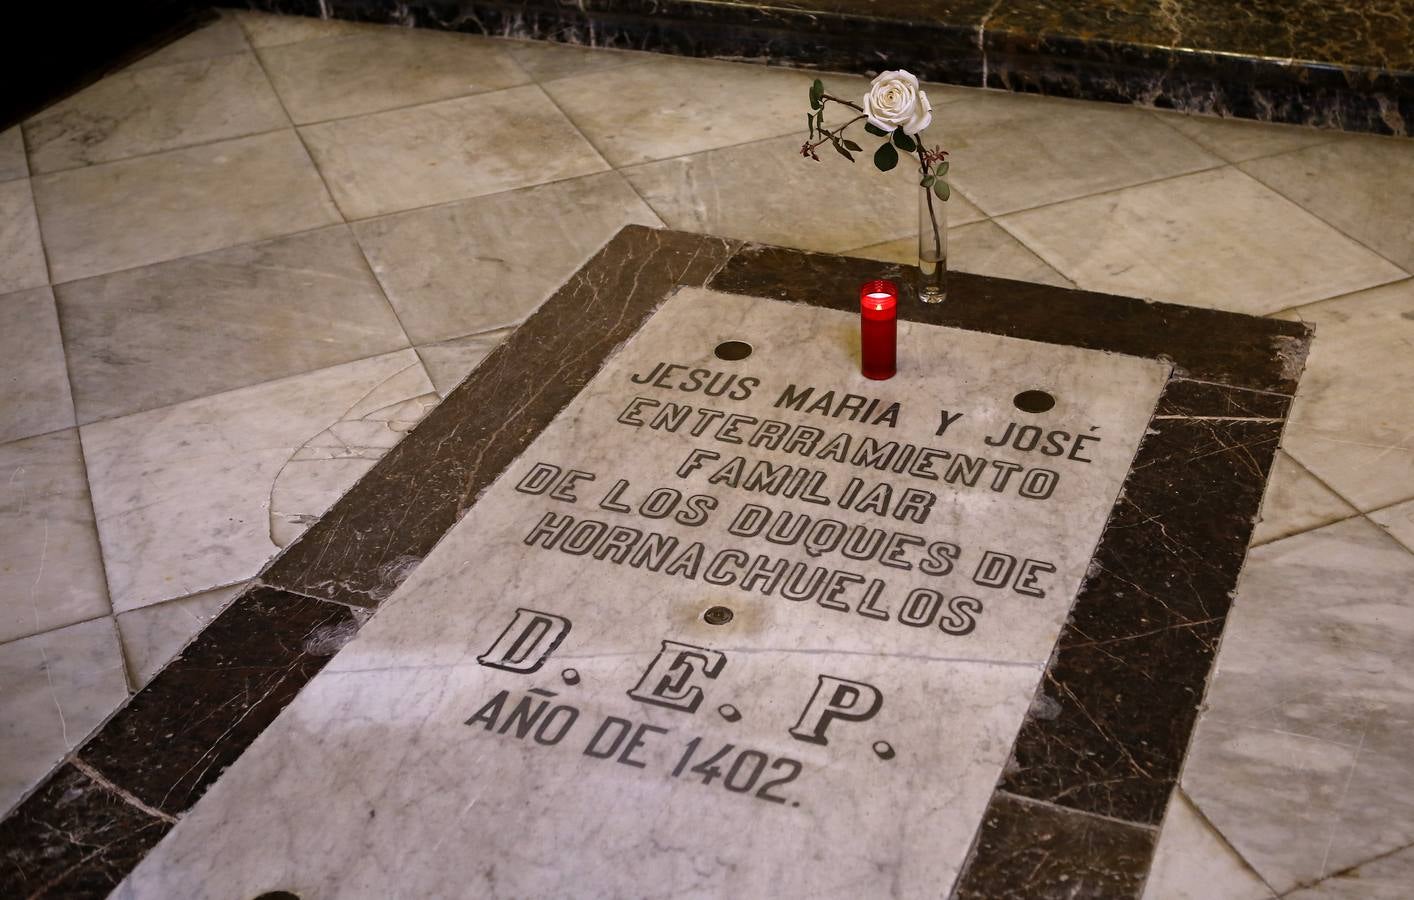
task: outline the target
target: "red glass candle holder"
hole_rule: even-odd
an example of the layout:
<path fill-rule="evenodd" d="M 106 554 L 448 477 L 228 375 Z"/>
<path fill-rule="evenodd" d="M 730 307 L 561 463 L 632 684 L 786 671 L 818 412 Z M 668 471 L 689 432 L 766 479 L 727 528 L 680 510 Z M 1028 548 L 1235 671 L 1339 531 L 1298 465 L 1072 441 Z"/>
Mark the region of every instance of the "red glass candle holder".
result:
<path fill-rule="evenodd" d="M 896 375 L 897 315 L 897 287 L 892 281 L 876 280 L 861 285 L 861 372 L 867 378 L 884 381 Z"/>

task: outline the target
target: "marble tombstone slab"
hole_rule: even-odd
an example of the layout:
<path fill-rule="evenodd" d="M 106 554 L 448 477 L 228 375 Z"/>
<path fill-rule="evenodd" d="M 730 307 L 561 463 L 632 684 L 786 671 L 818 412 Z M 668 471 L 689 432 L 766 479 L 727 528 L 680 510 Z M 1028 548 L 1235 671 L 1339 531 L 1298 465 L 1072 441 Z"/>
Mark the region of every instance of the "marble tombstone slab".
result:
<path fill-rule="evenodd" d="M 311 896 L 853 896 L 866 889 L 943 896 L 956 878 L 1170 369 L 1153 360 L 914 323 L 900 323 L 900 374 L 886 383 L 859 377 L 855 315 L 686 287 L 667 300 L 481 498 L 363 628 L 117 889 L 120 897 L 250 897 L 275 889 Z M 718 358 L 725 341 L 749 343 L 745 359 Z"/>

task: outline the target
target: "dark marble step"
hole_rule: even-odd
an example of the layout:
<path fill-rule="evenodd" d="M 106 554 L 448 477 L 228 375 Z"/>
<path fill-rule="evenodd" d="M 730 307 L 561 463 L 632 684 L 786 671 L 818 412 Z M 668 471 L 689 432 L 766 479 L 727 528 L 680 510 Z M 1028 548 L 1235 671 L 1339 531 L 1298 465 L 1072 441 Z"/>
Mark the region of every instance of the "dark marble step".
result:
<path fill-rule="evenodd" d="M 1061 0 L 796 0 L 763 5 L 737 0 L 521 0 L 229 0 L 229 4 L 285 13 L 320 15 L 322 5 L 333 17 L 483 33 L 865 73 L 903 66 L 929 80 L 1362 132 L 1408 135 L 1414 130 L 1414 0 L 1376 0 L 1347 5 L 1301 0 L 1094 0 L 1079 4 Z"/>

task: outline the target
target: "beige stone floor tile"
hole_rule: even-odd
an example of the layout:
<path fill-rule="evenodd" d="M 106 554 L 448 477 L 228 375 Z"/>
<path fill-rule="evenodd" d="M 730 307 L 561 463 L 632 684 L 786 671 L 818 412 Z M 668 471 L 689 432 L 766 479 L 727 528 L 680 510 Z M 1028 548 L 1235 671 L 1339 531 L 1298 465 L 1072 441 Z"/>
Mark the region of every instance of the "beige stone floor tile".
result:
<path fill-rule="evenodd" d="M 346 225 L 333 227 L 68 283 L 56 289 L 79 422 L 86 424 L 408 347 L 406 337 Z"/>
<path fill-rule="evenodd" d="M 1414 608 L 1407 602 L 1414 579 L 1414 555 L 1361 516 L 1259 547 L 1249 555 L 1227 623 L 1216 667 L 1182 778 L 1183 789 L 1209 821 L 1279 894 L 1414 842 L 1414 772 L 1408 764 L 1409 735 L 1414 727 L 1414 666 L 1409 665 L 1414 639 Z"/>
<path fill-rule="evenodd" d="M 135 691 L 141 689 L 247 586 L 242 582 L 187 597 L 129 611 L 116 616 L 117 625 L 130 679 Z"/>
<path fill-rule="evenodd" d="M 1260 157 L 1283 153 L 1333 141 L 1340 137 L 1340 133 L 1311 127 L 1265 123 L 1243 119 L 1189 114 L 1167 111 L 1153 111 L 1154 116 L 1211 152 L 1230 162 L 1240 162 Z"/>
<path fill-rule="evenodd" d="M 0 445 L 0 643 L 107 614 L 110 610 L 78 431 L 69 429 Z"/>
<path fill-rule="evenodd" d="M 1402 278 L 1401 270 L 1241 172 L 1229 167 L 1114 191 L 1003 217 L 1000 223 L 1056 269 L 1085 289 L 1254 314 L 1265 314 Z"/>
<path fill-rule="evenodd" d="M 41 286 L 48 282 L 45 251 L 41 241 L 30 179 L 21 178 L 0 183 L 0 294 Z"/>
<path fill-rule="evenodd" d="M 51 290 L 46 287 L 0 296 L 0 391 L 4 392 L 0 406 L 0 443 L 73 426 L 74 411 L 58 319 Z"/>
<path fill-rule="evenodd" d="M 959 271 L 1073 288 L 1071 283 L 990 219 L 949 229 L 948 239 L 949 271 Z M 916 266 L 918 259 L 918 243 L 916 237 L 909 237 L 852 251 L 847 254 Z"/>
<path fill-rule="evenodd" d="M 1284 447 L 1294 458 L 1363 512 L 1414 497 L 1414 278 L 1308 306 L 1282 314 L 1284 318 L 1301 320 L 1315 326 L 1316 333 L 1284 437 Z"/>
<path fill-rule="evenodd" d="M 416 423 L 437 398 L 416 354 L 409 349 L 82 427 L 84 449 L 111 598 L 118 613 L 248 579 L 319 516 Z"/>
<path fill-rule="evenodd" d="M 56 282 L 73 280 L 338 223 L 340 217 L 296 133 L 286 130 L 56 173 L 33 179 L 42 231 Z"/>
<path fill-rule="evenodd" d="M 112 617 L 103 617 L 0 646 L 0 713 L 0 816 L 8 811 L 118 706 L 122 704 L 128 694 L 120 648 Z"/>
<path fill-rule="evenodd" d="M 392 27 L 297 15 L 282 15 L 246 10 L 232 10 L 231 14 L 241 26 L 250 44 L 256 48 L 275 47 L 297 42 L 362 33 Z"/>
<path fill-rule="evenodd" d="M 660 58 L 647 63 L 546 83 L 545 90 L 612 165 L 620 167 L 800 132 L 796 146 L 805 138 L 804 115 L 809 111 L 808 90 L 817 74 L 787 69 L 682 58 Z M 824 79 L 831 92 L 862 96 L 865 80 L 850 76 L 832 76 Z M 836 111 L 832 104 L 827 117 Z"/>
<path fill-rule="evenodd" d="M 23 124 L 32 167 L 36 174 L 50 172 L 279 129 L 289 122 L 257 59 L 249 52 L 214 58 L 121 72 L 98 82 L 38 114 Z"/>
<path fill-rule="evenodd" d="M 497 41 L 474 36 L 423 29 L 383 28 L 364 30 L 352 35 L 286 44 L 258 51 L 278 94 L 295 122 L 301 124 L 348 117 L 516 86 L 530 81 Z"/>
<path fill-rule="evenodd" d="M 496 331 L 472 335 L 417 347 L 417 351 L 439 395 L 444 398 L 494 349 L 512 333 L 512 329 L 502 329 Z"/>
<path fill-rule="evenodd" d="M 622 227 L 629 224 L 662 225 L 618 174 L 606 173 L 356 223 L 353 230 L 414 344 L 422 344 L 516 324 L 536 308 Z"/>
<path fill-rule="evenodd" d="M 944 147 L 951 151 L 951 182 L 990 216 L 1005 213 L 1221 165 L 1222 160 L 1155 119 L 1150 113 L 1136 108 L 991 91 L 973 93 L 967 100 L 949 105 L 936 120 Z"/>
<path fill-rule="evenodd" d="M 556 43 L 550 41 L 506 40 L 501 45 L 521 69 L 536 80 L 541 82 L 655 60 L 662 57 L 651 53 Z"/>
<path fill-rule="evenodd" d="M 1275 900 L 1276 896 L 1261 880 L 1206 823 L 1181 791 L 1174 791 L 1159 837 L 1142 900 Z"/>
<path fill-rule="evenodd" d="M 1414 880 L 1414 847 L 1407 847 L 1401 850 L 1376 857 L 1352 867 L 1348 870 L 1334 874 L 1309 888 L 1298 890 L 1286 895 L 1287 900 L 1408 900 Z"/>
<path fill-rule="evenodd" d="M 1300 151 L 1242 164 L 1244 170 L 1407 270 L 1414 273 L 1414 218 L 1409 211 L 1414 201 L 1414 153 L 1408 139 L 1342 134 L 1338 140 Z"/>
<path fill-rule="evenodd" d="M 305 127 L 300 130 L 340 207 L 348 218 L 357 219 L 474 197 L 606 170 L 608 166 L 537 86 L 527 86 Z"/>
<path fill-rule="evenodd" d="M 1255 546 L 1325 525 L 1358 514 L 1356 509 L 1312 475 L 1284 451 L 1278 451 L 1268 481 L 1260 519 L 1254 530 L 1250 543 Z"/>
<path fill-rule="evenodd" d="M 1414 499 L 1396 504 L 1369 513 L 1369 518 L 1384 529 L 1394 538 L 1414 552 Z"/>
<path fill-rule="evenodd" d="M 0 132 L 0 182 L 26 177 L 28 173 L 26 154 L 21 127 L 17 125 Z"/>
<path fill-rule="evenodd" d="M 916 235 L 918 191 L 915 171 L 878 172 L 866 157 L 851 163 L 827 151 L 818 162 L 800 157 L 801 135 L 777 138 L 624 169 L 624 175 L 670 228 L 825 252 L 841 252 Z M 948 225 L 962 225 L 983 217 L 967 200 L 955 192 L 948 204 Z"/>
<path fill-rule="evenodd" d="M 127 71 L 148 68 L 242 52 L 251 49 L 237 20 L 229 11 L 223 11 L 220 18 L 161 48 L 128 66 Z"/>

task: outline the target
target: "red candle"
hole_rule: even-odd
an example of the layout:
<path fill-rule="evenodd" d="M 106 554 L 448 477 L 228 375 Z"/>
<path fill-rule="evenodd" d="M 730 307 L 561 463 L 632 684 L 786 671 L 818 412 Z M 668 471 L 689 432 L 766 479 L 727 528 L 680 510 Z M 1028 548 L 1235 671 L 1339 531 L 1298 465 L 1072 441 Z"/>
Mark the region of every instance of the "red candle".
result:
<path fill-rule="evenodd" d="M 884 380 L 893 377 L 896 371 L 897 324 L 896 320 L 897 288 L 894 283 L 886 280 L 875 280 L 861 286 L 861 342 L 862 374 L 869 379 Z"/>

